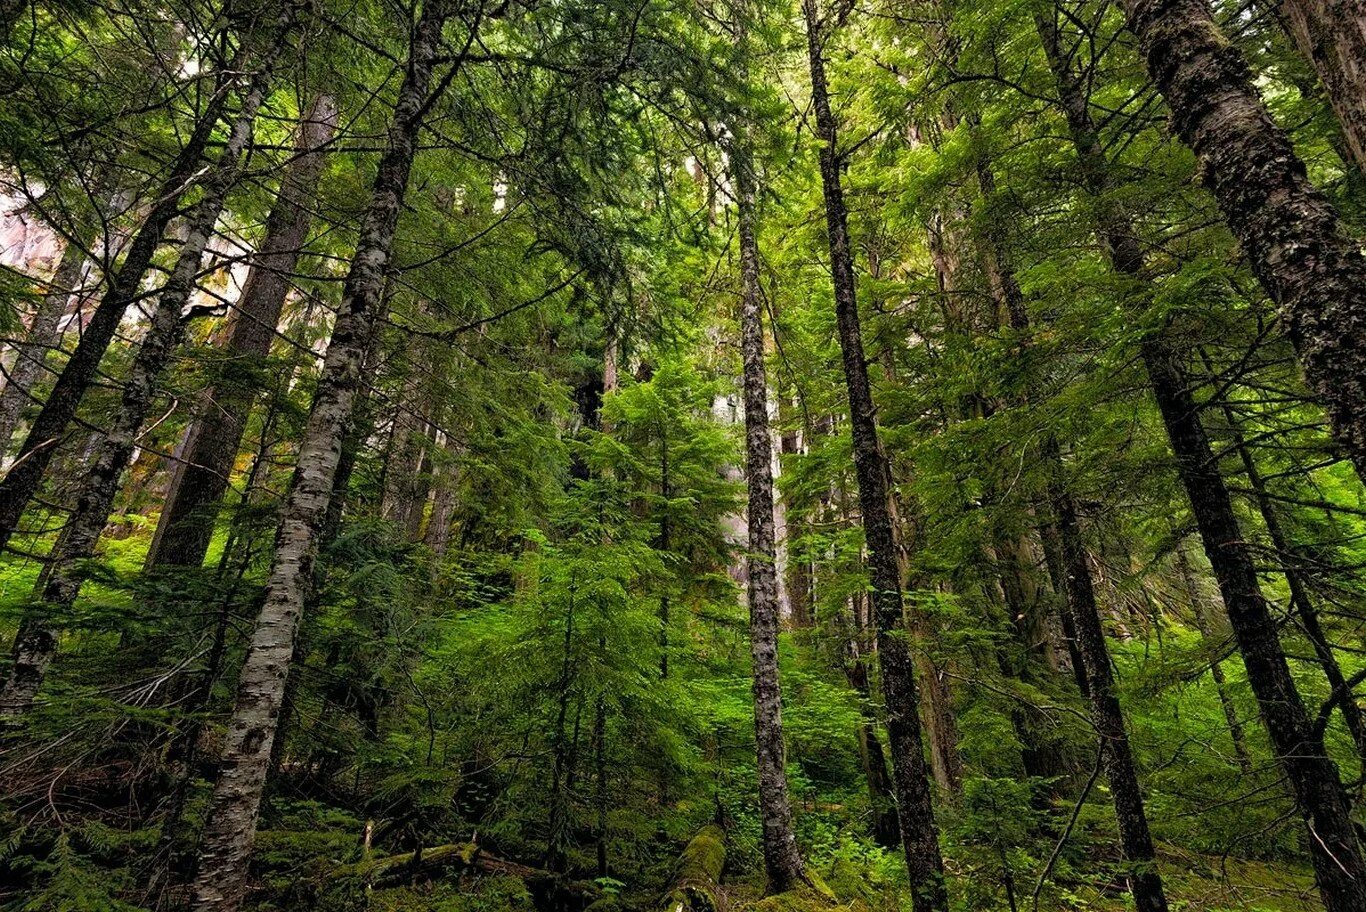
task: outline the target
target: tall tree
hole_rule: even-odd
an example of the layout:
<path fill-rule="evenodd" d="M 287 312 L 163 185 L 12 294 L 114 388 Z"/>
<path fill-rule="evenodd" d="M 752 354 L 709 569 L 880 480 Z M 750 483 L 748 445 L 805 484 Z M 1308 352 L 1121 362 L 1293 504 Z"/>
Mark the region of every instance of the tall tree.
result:
<path fill-rule="evenodd" d="M 415 28 L 387 137 L 387 147 L 380 160 L 315 395 L 276 536 L 276 546 L 262 604 L 238 683 L 236 700 L 201 843 L 190 905 L 193 912 L 235 912 L 242 903 L 259 808 L 303 607 L 310 586 L 319 530 L 324 522 L 347 427 L 361 381 L 361 367 L 373 326 L 379 319 L 387 267 L 423 124 L 431 107 L 433 72 L 441 55 L 443 28 L 452 11 L 449 0 L 431 0 L 424 4 Z M 475 41 L 485 11 L 481 4 L 473 12 L 464 51 Z M 445 88 L 453 77 L 453 71 L 436 88 Z"/>
<path fill-rule="evenodd" d="M 1292 38 L 1297 48 L 1316 71 L 1341 126 L 1351 160 L 1348 164 L 1366 173 L 1366 8 L 1357 0 L 1283 0 L 1275 5 L 1275 12 Z"/>
<path fill-rule="evenodd" d="M 890 471 L 880 444 L 857 303 L 853 257 L 842 184 L 837 122 L 831 106 L 824 59 L 825 30 L 814 0 L 802 0 L 817 136 L 820 142 L 819 159 L 838 335 L 850 412 L 854 459 L 865 538 L 868 550 L 878 652 L 900 825 L 915 912 L 943 912 L 949 907 L 920 724 L 913 661 L 906 637 L 900 569 L 890 506 Z"/>
<path fill-rule="evenodd" d="M 80 485 L 75 506 L 53 555 L 41 604 L 24 617 L 12 649 L 13 666 L 0 695 L 0 716 L 22 715 L 31 705 L 57 649 L 57 632 L 52 617 L 71 605 L 80 589 L 77 564 L 91 555 L 112 510 L 120 478 L 136 446 L 137 436 L 154 399 L 157 385 L 183 335 L 185 318 L 181 313 L 195 287 L 201 261 L 228 194 L 238 179 L 258 112 L 267 94 L 275 57 L 255 72 L 226 142 L 203 185 L 203 194 L 186 219 L 187 231 L 176 262 L 158 296 L 152 319 L 132 364 L 113 423 L 97 443 Z M 295 11 L 292 3 L 281 4 L 277 35 L 286 32 Z"/>
<path fill-rule="evenodd" d="M 748 600 L 753 676 L 754 707 L 765 866 L 770 894 L 784 892 L 796 886 L 803 878 L 803 866 L 792 827 L 791 805 L 788 794 L 782 720 L 782 700 L 777 657 L 779 613 L 774 505 L 772 440 L 768 417 L 768 399 L 756 211 L 756 175 L 747 133 L 742 125 L 735 125 L 736 137 L 726 144 L 735 197 L 742 286 L 740 319 L 745 419 L 748 546 Z"/>
<path fill-rule="evenodd" d="M 1159 331 L 1147 331 L 1138 345 L 1191 509 L 1216 578 L 1254 692 L 1274 748 L 1310 832 L 1310 851 L 1321 894 L 1329 912 L 1366 908 L 1366 871 L 1338 770 L 1326 753 L 1321 731 L 1311 720 L 1290 671 L 1273 616 L 1261 591 L 1254 564 L 1183 366 Z M 1083 83 L 1070 68 L 1053 19 L 1039 18 L 1038 25 L 1081 170 L 1083 185 L 1095 202 L 1096 226 L 1112 268 L 1129 283 L 1128 306 L 1143 310 L 1154 293 L 1144 271 L 1144 256 L 1134 227 L 1105 199 L 1112 179 L 1091 114 Z M 1216 64 L 1205 48 L 1205 64 Z M 1190 27 L 1178 27 L 1175 34 L 1186 34 Z M 1276 130 L 1261 111 L 1266 128 Z M 1192 6 L 1184 0 L 1177 0 L 1175 6 Z"/>

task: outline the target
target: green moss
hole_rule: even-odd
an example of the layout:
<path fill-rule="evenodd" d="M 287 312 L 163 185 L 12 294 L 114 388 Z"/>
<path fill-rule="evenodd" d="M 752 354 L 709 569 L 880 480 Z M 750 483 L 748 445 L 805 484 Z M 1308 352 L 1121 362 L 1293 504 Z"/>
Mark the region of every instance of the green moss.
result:
<path fill-rule="evenodd" d="M 680 885 L 698 882 L 713 885 L 719 883 L 726 856 L 725 833 L 719 826 L 712 824 L 702 828 L 687 845 L 679 858 L 674 875 Z"/>

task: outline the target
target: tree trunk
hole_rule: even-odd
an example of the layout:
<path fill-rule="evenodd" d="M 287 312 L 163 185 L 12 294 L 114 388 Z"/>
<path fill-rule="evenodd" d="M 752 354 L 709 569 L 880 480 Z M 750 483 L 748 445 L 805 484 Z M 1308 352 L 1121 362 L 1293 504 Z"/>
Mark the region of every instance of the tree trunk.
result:
<path fill-rule="evenodd" d="M 339 115 L 332 95 L 319 94 L 302 116 L 295 144 L 295 157 L 288 167 L 266 225 L 265 235 L 254 257 L 240 297 L 225 348 L 226 357 L 248 368 L 268 354 L 300 254 L 308 238 L 319 178 L 325 157 L 323 147 L 331 140 Z M 237 370 L 238 381 L 221 384 L 204 391 L 198 417 L 187 433 L 182 456 L 173 471 L 158 524 L 146 561 L 147 569 L 167 565 L 199 566 L 206 556 L 219 506 L 226 490 L 256 392 L 249 370 Z"/>
<path fill-rule="evenodd" d="M 861 510 L 868 549 L 879 658 L 901 831 L 915 912 L 946 912 L 947 895 L 919 719 L 913 665 L 905 633 L 899 563 L 889 505 L 889 467 L 879 441 L 856 300 L 852 250 L 847 227 L 847 211 L 841 183 L 841 162 L 837 147 L 837 124 L 831 108 L 825 73 L 819 15 L 814 0 L 803 0 L 813 103 L 820 142 L 820 166 L 835 299 L 836 318 L 850 409 L 853 449 Z"/>
<path fill-rule="evenodd" d="M 1220 591 L 1273 747 L 1310 831 L 1310 852 L 1323 901 L 1328 912 L 1366 909 L 1366 868 L 1350 818 L 1349 804 L 1338 772 L 1306 710 L 1292 676 L 1227 489 L 1182 368 L 1160 336 L 1151 333 L 1140 342 L 1141 353 L 1187 496 Z M 1223 101 L 1205 111 L 1223 110 L 1222 117 L 1236 117 L 1248 104 L 1274 134 L 1270 140 L 1230 137 L 1248 148 L 1282 137 L 1254 97 L 1238 104 L 1240 82 L 1228 84 L 1229 51 L 1214 52 L 1215 28 L 1201 2 L 1171 0 L 1169 19 L 1139 15 L 1149 5 L 1128 1 L 1131 18 L 1151 60 L 1175 49 L 1195 56 L 1186 63 L 1175 63 L 1177 72 L 1192 66 L 1227 78 L 1202 90 Z M 1100 203 L 1111 181 L 1083 89 L 1062 56 L 1052 24 L 1039 19 L 1039 27 L 1081 166 L 1084 187 Z M 1143 275 L 1143 255 L 1131 225 L 1115 209 L 1097 206 L 1097 228 L 1114 271 L 1134 281 L 1138 307 L 1149 301 L 1151 290 Z M 1205 110 L 1205 103 L 1192 96 L 1191 73 L 1158 75 L 1158 81 L 1179 111 L 1183 102 Z M 1240 179 L 1250 185 L 1273 179 L 1274 173 L 1249 166 Z M 1153 44 L 1158 30 L 1175 45 Z M 1192 122 L 1189 115 L 1177 115 L 1184 132 Z M 1355 345 L 1366 345 L 1365 325 Z M 1282 167 L 1281 177 L 1293 176 L 1294 168 Z M 1316 197 L 1311 202 L 1332 214 Z"/>
<path fill-rule="evenodd" d="M 1236 450 L 1288 587 L 1291 606 L 1329 684 L 1333 698 L 1356 747 L 1361 770 L 1366 771 L 1366 723 L 1322 625 L 1308 586 L 1294 562 L 1297 558 L 1295 550 L 1283 528 L 1261 472 L 1241 431 L 1236 415 L 1226 401 L 1221 407 L 1233 446 Z"/>
<path fill-rule="evenodd" d="M 1359 0 L 1280 0 L 1275 4 L 1276 14 L 1302 55 L 1309 61 L 1319 78 L 1341 126 L 1351 161 L 1347 162 L 1366 174 L 1366 9 Z"/>
<path fill-rule="evenodd" d="M 100 440 L 80 486 L 77 501 L 51 565 L 42 600 L 21 623 L 21 632 L 14 643 L 12 672 L 0 694 L 0 717 L 22 716 L 30 708 L 58 645 L 52 618 L 61 615 L 73 604 L 82 582 L 76 572 L 78 563 L 92 556 L 99 537 L 107 523 L 119 488 L 119 481 L 136 445 L 137 435 L 150 409 L 158 382 L 183 334 L 182 310 L 192 294 L 202 258 L 229 190 L 236 182 L 257 113 L 267 93 L 271 67 L 268 63 L 253 76 L 252 82 L 222 153 L 204 184 L 204 194 L 188 218 L 188 233 L 175 265 L 159 296 L 153 316 L 126 380 L 120 406 L 110 429 Z M 292 5 L 284 4 L 285 15 L 292 15 Z M 279 22 L 282 30 L 288 27 L 288 21 Z"/>
<path fill-rule="evenodd" d="M 19 449 L 14 465 L 0 482 L 0 552 L 7 546 L 62 440 L 88 386 L 94 380 L 103 355 L 110 344 L 128 306 L 142 297 L 141 286 L 169 223 L 180 211 L 180 200 L 191 187 L 199 183 L 200 162 L 237 80 L 252 78 L 239 62 L 253 56 L 240 49 L 235 62 L 219 75 L 217 90 L 158 190 L 151 210 L 129 245 L 124 261 L 109 281 L 108 288 L 82 332 L 79 341 Z M 262 57 L 267 61 L 277 56 L 278 46 Z"/>
<path fill-rule="evenodd" d="M 1221 34 L 1205 0 L 1122 0 L 1129 26 L 1136 34 L 1149 71 L 1171 110 L 1172 127 L 1197 155 L 1204 178 L 1267 293 L 1282 308 L 1308 382 L 1326 406 L 1336 438 L 1362 478 L 1366 480 L 1366 256 L 1340 222 L 1336 212 L 1311 183 L 1286 134 L 1273 121 L 1259 97 L 1242 54 Z M 1333 25 L 1334 37 L 1356 31 L 1356 48 L 1362 46 L 1360 14 Z M 1359 111 L 1366 97 L 1358 90 L 1350 98 Z M 1353 892 L 1366 898 L 1365 875 Z M 1358 74 L 1366 64 L 1358 55 L 1352 59 Z M 1317 39 L 1328 36 L 1320 27 Z"/>
<path fill-rule="evenodd" d="M 304 600 L 311 580 L 319 530 L 324 522 L 351 410 L 362 382 L 361 367 L 382 300 L 388 261 L 425 113 L 433 71 L 449 6 L 444 0 L 433 0 L 423 7 L 388 133 L 388 147 L 380 161 L 353 258 L 276 537 L 276 548 L 261 607 L 239 680 L 236 704 L 227 729 L 221 771 L 210 801 L 190 903 L 191 912 L 235 912 L 245 896 L 247 870 L 267 768 Z"/>
<path fill-rule="evenodd" d="M 742 283 L 741 325 L 745 413 L 748 550 L 748 592 L 757 756 L 767 892 L 774 895 L 795 888 L 803 878 L 803 865 L 792 828 L 792 816 L 785 771 L 781 692 L 777 655 L 779 615 L 771 438 L 768 419 L 767 384 L 755 205 L 756 183 L 752 154 L 743 135 L 726 144 L 735 190 Z"/>
<path fill-rule="evenodd" d="M 859 698 L 861 714 L 865 717 L 858 731 L 859 755 L 866 777 L 873 820 L 873 835 L 876 843 L 886 848 L 894 848 L 899 842 L 899 825 L 893 786 L 887 771 L 886 758 L 877 732 L 875 715 L 872 710 L 868 677 L 868 664 L 861 639 L 864 626 L 860 620 L 861 612 L 855 609 L 848 639 L 845 669 L 846 680 Z"/>
<path fill-rule="evenodd" d="M 1217 656 L 1210 663 L 1211 674 L 1218 699 L 1231 735 L 1236 762 L 1244 775 L 1250 774 L 1252 768 L 1241 721 L 1237 709 L 1228 693 L 1222 663 Z M 1197 628 L 1207 645 L 1212 641 L 1214 632 L 1204 595 L 1201 591 L 1183 542 L 1176 548 L 1176 562 L 1193 611 Z"/>
<path fill-rule="evenodd" d="M 60 330 L 73 291 L 81 280 L 86 261 L 85 251 L 78 244 L 68 243 L 45 293 L 39 301 L 23 341 L 15 344 L 15 360 L 6 377 L 4 388 L 0 392 L 0 457 L 7 453 L 24 408 L 32 401 L 33 391 L 46 373 L 49 354 L 59 347 L 62 334 Z"/>
<path fill-rule="evenodd" d="M 1049 496 L 1062 549 L 1068 608 L 1085 677 L 1085 689 L 1091 708 L 1091 717 L 1099 738 L 1117 820 L 1122 850 L 1129 869 L 1126 876 L 1138 912 L 1163 912 L 1167 909 L 1162 880 L 1156 869 L 1155 851 L 1148 825 L 1141 791 L 1121 709 L 1115 690 L 1112 669 L 1075 507 L 1061 477 L 1061 457 L 1053 445 L 1045 455 L 1054 475 L 1049 481 Z"/>

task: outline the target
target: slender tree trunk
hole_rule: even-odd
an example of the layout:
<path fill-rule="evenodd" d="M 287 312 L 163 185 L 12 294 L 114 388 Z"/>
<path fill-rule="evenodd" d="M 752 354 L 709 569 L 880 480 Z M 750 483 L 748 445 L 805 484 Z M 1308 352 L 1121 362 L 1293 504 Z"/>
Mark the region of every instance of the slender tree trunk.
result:
<path fill-rule="evenodd" d="M 1183 369 L 1159 335 L 1150 334 L 1140 342 L 1140 351 L 1187 496 L 1220 591 L 1272 744 L 1310 832 L 1309 848 L 1322 898 L 1328 912 L 1366 909 L 1366 868 L 1350 818 L 1350 807 L 1336 766 L 1327 755 L 1321 734 L 1311 720 L 1291 675 L 1274 620 L 1259 587 L 1256 570 Z M 1218 35 L 1201 2 L 1170 0 L 1169 21 L 1145 3 L 1128 2 L 1133 23 L 1151 60 L 1164 57 L 1154 43 L 1157 30 L 1167 34 L 1173 50 L 1194 55 L 1191 63 L 1219 81 L 1203 88 L 1215 101 L 1201 101 L 1191 95 L 1190 74 L 1157 76 L 1176 111 L 1186 104 L 1222 110 L 1222 117 L 1235 118 L 1250 104 L 1274 136 L 1260 140 L 1247 135 L 1228 138 L 1251 149 L 1282 136 L 1254 98 L 1238 104 L 1241 83 L 1227 73 L 1230 50 L 1216 51 L 1208 42 Z M 1083 89 L 1060 53 L 1053 24 L 1040 18 L 1038 24 L 1081 165 L 1084 187 L 1101 204 L 1110 179 Z M 1151 294 L 1135 232 L 1120 213 L 1103 204 L 1097 208 L 1097 227 L 1115 272 L 1132 280 L 1141 305 Z M 1247 184 L 1261 184 L 1247 175 L 1293 177 L 1295 169 L 1285 166 L 1276 173 L 1250 168 L 1239 178 Z M 1177 115 L 1184 133 L 1190 115 Z M 1202 28 L 1209 30 L 1205 39 L 1191 33 Z M 1356 345 L 1366 344 L 1365 325 Z M 1174 79 L 1180 91 L 1172 96 Z"/>
<path fill-rule="evenodd" d="M 1054 445 L 1045 455 L 1053 470 L 1048 492 L 1062 548 L 1067 601 L 1086 682 L 1085 690 L 1091 707 L 1091 717 L 1100 741 L 1124 854 L 1130 890 L 1139 912 L 1164 912 L 1167 908 L 1162 881 L 1157 871 L 1155 853 L 1121 708 L 1114 687 L 1114 679 L 1075 506 L 1061 478 L 1061 459 Z"/>
<path fill-rule="evenodd" d="M 1247 748 L 1241 719 L 1227 689 L 1226 679 L 1221 662 L 1216 658 L 1211 661 L 1211 674 L 1217 695 L 1231 735 L 1236 762 L 1244 775 L 1251 773 L 1251 760 Z M 1194 573 L 1183 542 L 1176 548 L 1176 560 L 1181 577 L 1193 610 L 1197 627 L 1207 645 L 1213 639 L 1214 631 L 1205 599 Z"/>
<path fill-rule="evenodd" d="M 1340 123 L 1352 164 L 1366 175 L 1366 9 L 1359 0 L 1280 0 L 1275 4 L 1277 16 L 1301 53 L 1315 70 Z"/>
<path fill-rule="evenodd" d="M 1192 148 L 1200 162 L 1202 174 L 1267 293 L 1281 307 L 1308 382 L 1326 406 L 1336 438 L 1362 478 L 1366 480 L 1366 257 L 1322 195 L 1313 187 L 1286 134 L 1275 124 L 1258 95 L 1245 60 L 1215 24 L 1206 0 L 1122 0 L 1129 26 L 1137 36 L 1150 73 L 1169 106 L 1173 129 Z M 1353 46 L 1360 48 L 1362 20 L 1359 12 L 1334 24 L 1333 36 L 1356 34 Z M 1358 112 L 1366 103 L 1358 84 L 1350 99 Z M 1366 898 L 1366 875 L 1352 891 Z M 1366 59 L 1356 55 L 1351 62 L 1360 75 Z M 1320 27 L 1317 41 L 1329 36 Z"/>
<path fill-rule="evenodd" d="M 247 870 L 267 768 L 305 596 L 310 586 L 319 530 L 324 521 L 353 404 L 362 384 L 361 367 L 380 310 L 390 253 L 417 146 L 449 4 L 443 0 L 433 0 L 423 6 L 388 134 L 388 148 L 381 158 L 315 396 L 276 537 L 276 549 L 261 608 L 239 680 L 236 704 L 227 731 L 221 771 L 210 801 L 190 903 L 191 912 L 235 912 L 244 898 Z M 471 26 L 471 41 L 478 23 Z"/>
<path fill-rule="evenodd" d="M 1323 672 L 1332 690 L 1333 699 L 1356 746 L 1361 769 L 1366 772 L 1366 723 L 1322 625 L 1308 586 L 1295 565 L 1296 552 L 1284 530 L 1261 473 L 1241 431 L 1236 415 L 1226 401 L 1221 407 L 1233 446 L 1238 455 L 1289 589 L 1291 606 Z M 1207 368 L 1212 367 L 1203 352 Z"/>
<path fill-rule="evenodd" d="M 200 162 L 236 82 L 252 75 L 243 71 L 240 62 L 256 56 L 244 50 L 237 53 L 237 60 L 220 74 L 216 91 L 160 186 L 150 211 L 129 245 L 126 256 L 109 281 L 108 287 L 19 449 L 14 465 L 0 482 L 0 552 L 8 545 L 30 500 L 36 492 L 89 384 L 94 380 L 101 361 L 128 306 L 142 297 L 141 286 L 170 221 L 179 213 L 182 196 L 199 181 Z M 267 61 L 275 56 L 277 48 L 263 56 Z"/>
<path fill-rule="evenodd" d="M 62 334 L 60 330 L 73 291 L 81 280 L 86 260 L 85 253 L 78 244 L 68 243 L 45 293 L 39 301 L 30 326 L 22 342 L 17 342 L 15 360 L 6 377 L 4 387 L 0 392 L 0 458 L 7 452 L 25 407 L 32 401 L 33 391 L 46 373 L 49 356 L 59 345 Z"/>
<path fill-rule="evenodd" d="M 836 316 L 850 410 L 853 449 L 863 523 L 868 546 L 878 650 L 901 831 L 915 912 L 944 912 L 947 908 L 947 893 L 921 733 L 913 665 L 904 627 L 904 612 L 897 547 L 889 508 L 889 467 L 879 441 L 856 300 L 852 250 L 847 225 L 847 211 L 841 183 L 841 164 L 837 144 L 837 127 L 826 82 L 819 15 L 814 0 L 803 0 L 816 127 L 821 143 L 820 166 L 835 297 Z"/>
<path fill-rule="evenodd" d="M 288 166 L 238 303 L 225 349 L 226 356 L 248 368 L 268 354 L 300 254 L 308 238 L 319 178 L 325 157 L 324 146 L 329 142 L 336 127 L 338 111 L 331 95 L 317 95 L 301 118 L 295 145 L 295 158 Z M 148 569 L 164 565 L 197 566 L 203 562 L 212 535 L 216 513 L 226 491 L 251 408 L 257 396 L 249 371 L 241 370 L 235 382 L 222 383 L 204 392 L 199 415 L 187 434 L 181 460 L 175 465 L 146 563 Z"/>
<path fill-rule="evenodd" d="M 81 584 L 76 565 L 91 556 L 111 513 L 119 488 L 118 481 L 136 446 L 137 435 L 152 404 L 158 382 L 183 334 L 182 310 L 193 292 L 202 257 L 230 187 L 236 182 L 257 113 L 268 91 L 270 65 L 256 72 L 220 157 L 204 185 L 204 194 L 188 218 L 188 233 L 171 274 L 160 293 L 151 323 L 135 357 L 114 422 L 98 444 L 84 478 L 43 592 L 43 600 L 21 624 L 21 632 L 14 643 L 12 672 L 0 693 L 0 717 L 22 716 L 30 708 L 58 645 L 53 621 L 74 603 Z M 284 16 L 292 15 L 292 4 L 283 4 Z M 280 21 L 281 30 L 288 28 L 288 21 Z"/>
<path fill-rule="evenodd" d="M 741 325 L 745 411 L 748 550 L 748 592 L 757 756 L 767 891 L 771 894 L 786 892 L 803 880 L 803 865 L 792 828 L 792 816 L 786 776 L 777 649 L 779 616 L 771 436 L 768 422 L 765 353 L 755 207 L 756 185 L 752 154 L 743 136 L 726 144 L 735 191 L 742 283 Z"/>

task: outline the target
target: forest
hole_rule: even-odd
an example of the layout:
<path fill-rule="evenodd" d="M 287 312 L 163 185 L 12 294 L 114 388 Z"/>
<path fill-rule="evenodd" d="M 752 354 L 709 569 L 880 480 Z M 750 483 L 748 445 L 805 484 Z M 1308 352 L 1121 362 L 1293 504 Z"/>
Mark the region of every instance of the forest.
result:
<path fill-rule="evenodd" d="M 0 912 L 1366 912 L 1366 0 L 0 0 Z"/>

